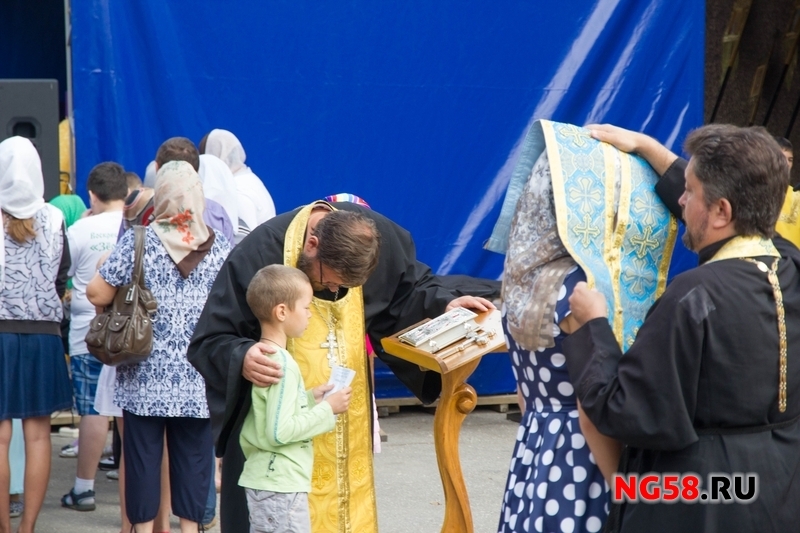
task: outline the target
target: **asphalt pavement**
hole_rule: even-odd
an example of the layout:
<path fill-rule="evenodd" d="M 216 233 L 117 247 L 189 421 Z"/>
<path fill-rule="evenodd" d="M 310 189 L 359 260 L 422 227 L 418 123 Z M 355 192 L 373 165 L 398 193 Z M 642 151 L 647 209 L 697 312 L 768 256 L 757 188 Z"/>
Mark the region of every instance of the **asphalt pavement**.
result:
<path fill-rule="evenodd" d="M 388 435 L 388 441 L 382 444 L 382 453 L 375 455 L 375 479 L 380 533 L 434 533 L 440 531 L 444 514 L 444 498 L 437 466 L 433 441 L 433 415 L 420 408 L 402 408 L 400 412 L 380 419 L 381 426 Z M 479 406 L 465 421 L 461 432 L 460 451 L 462 466 L 468 490 L 476 533 L 490 533 L 496 530 L 508 466 L 515 440 L 517 424 L 506 420 L 506 415 Z M 105 472 L 98 472 L 96 479 L 97 509 L 91 512 L 78 512 L 60 507 L 60 499 L 70 488 L 75 476 L 75 459 L 59 458 L 58 452 L 62 446 L 71 442 L 72 438 L 54 433 L 52 471 L 47 496 L 35 530 L 40 533 L 117 533 L 120 527 L 117 482 L 108 480 Z M 177 518 L 172 518 L 172 532 L 179 531 Z M 19 519 L 13 519 L 12 529 L 18 524 Z M 221 531 L 217 525 L 210 532 Z"/>

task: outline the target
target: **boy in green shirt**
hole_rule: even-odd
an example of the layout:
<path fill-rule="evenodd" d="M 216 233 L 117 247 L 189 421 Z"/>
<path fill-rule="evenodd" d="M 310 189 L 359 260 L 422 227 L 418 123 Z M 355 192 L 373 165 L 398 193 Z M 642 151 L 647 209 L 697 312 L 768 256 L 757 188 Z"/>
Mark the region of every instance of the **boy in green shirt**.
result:
<path fill-rule="evenodd" d="M 264 354 L 281 364 L 284 374 L 279 383 L 266 388 L 253 385 L 252 404 L 241 431 L 240 442 L 246 461 L 238 484 L 246 489 L 252 531 L 268 531 L 276 533 L 308 533 L 310 528 L 307 494 L 310 490 L 313 461 L 312 437 L 333 430 L 335 423 L 335 415 L 347 411 L 352 390 L 347 387 L 323 399 L 323 395 L 334 386 L 324 385 L 306 391 L 298 365 L 286 349 L 287 338 L 299 337 L 308 326 L 313 290 L 307 276 L 300 270 L 282 265 L 270 265 L 259 270 L 249 284 L 246 296 L 247 302 L 261 326 L 261 341 L 275 345 L 279 350 L 274 354 Z"/>

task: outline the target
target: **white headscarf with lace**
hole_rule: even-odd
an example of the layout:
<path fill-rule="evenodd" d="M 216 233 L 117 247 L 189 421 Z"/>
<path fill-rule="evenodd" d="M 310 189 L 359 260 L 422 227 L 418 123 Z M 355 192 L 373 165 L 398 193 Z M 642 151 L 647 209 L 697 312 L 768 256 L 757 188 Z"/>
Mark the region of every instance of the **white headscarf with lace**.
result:
<path fill-rule="evenodd" d="M 245 164 L 246 156 L 243 146 L 237 137 L 231 131 L 220 129 L 214 129 L 207 136 L 204 153 L 216 156 L 224 162 L 234 174 L 247 167 Z"/>

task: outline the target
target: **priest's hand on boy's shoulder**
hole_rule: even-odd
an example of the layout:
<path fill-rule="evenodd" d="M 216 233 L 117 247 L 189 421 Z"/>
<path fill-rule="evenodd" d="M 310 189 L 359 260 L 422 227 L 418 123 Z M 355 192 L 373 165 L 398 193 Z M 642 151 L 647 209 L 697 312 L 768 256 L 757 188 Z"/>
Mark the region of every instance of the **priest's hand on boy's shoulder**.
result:
<path fill-rule="evenodd" d="M 278 350 L 273 346 L 265 343 L 258 342 L 249 348 L 244 357 L 242 368 L 242 376 L 257 386 L 266 387 L 278 383 L 283 375 L 280 364 L 274 361 L 265 355 L 274 353 Z"/>
<path fill-rule="evenodd" d="M 462 296 L 451 301 L 446 307 L 446 311 L 449 311 L 455 308 L 462 307 L 478 312 L 482 312 L 494 310 L 495 306 L 488 300 L 482 297 L 468 296 Z"/>
<path fill-rule="evenodd" d="M 570 304 L 571 314 L 578 323 L 578 327 L 582 326 L 587 322 L 596 318 L 607 317 L 608 311 L 605 296 L 601 293 L 594 289 L 590 289 L 585 282 L 579 282 L 575 287 L 569 299 Z"/>

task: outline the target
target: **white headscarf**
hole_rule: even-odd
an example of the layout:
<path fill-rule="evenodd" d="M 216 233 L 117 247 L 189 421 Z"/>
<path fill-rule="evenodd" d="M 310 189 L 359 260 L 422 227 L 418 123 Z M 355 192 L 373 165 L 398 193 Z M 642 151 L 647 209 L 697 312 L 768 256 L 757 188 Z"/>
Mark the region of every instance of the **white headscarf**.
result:
<path fill-rule="evenodd" d="M 44 188 L 40 157 L 36 149 L 29 139 L 15 136 L 0 142 L 0 208 L 5 212 L 19 219 L 26 219 L 30 218 L 45 205 L 43 198 Z M 0 216 L 0 289 L 3 284 L 5 261 L 4 234 L 2 230 L 2 216 Z"/>
<path fill-rule="evenodd" d="M 31 218 L 44 204 L 43 196 L 44 188 L 40 157 L 36 149 L 29 139 L 16 136 L 0 142 L 0 196 L 2 200 L 3 210 L 16 218 L 23 219 Z"/>
<path fill-rule="evenodd" d="M 234 174 L 242 169 L 247 168 L 245 164 L 246 156 L 243 146 L 236 136 L 232 132 L 221 129 L 214 129 L 207 136 L 204 153 L 216 156 L 226 164 Z"/>
<path fill-rule="evenodd" d="M 231 225 L 234 229 L 238 227 L 239 221 L 237 191 L 237 183 L 229 167 L 219 158 L 210 154 L 200 154 L 200 161 L 199 176 L 203 186 L 205 197 L 218 203 L 222 206 L 230 219 Z"/>

